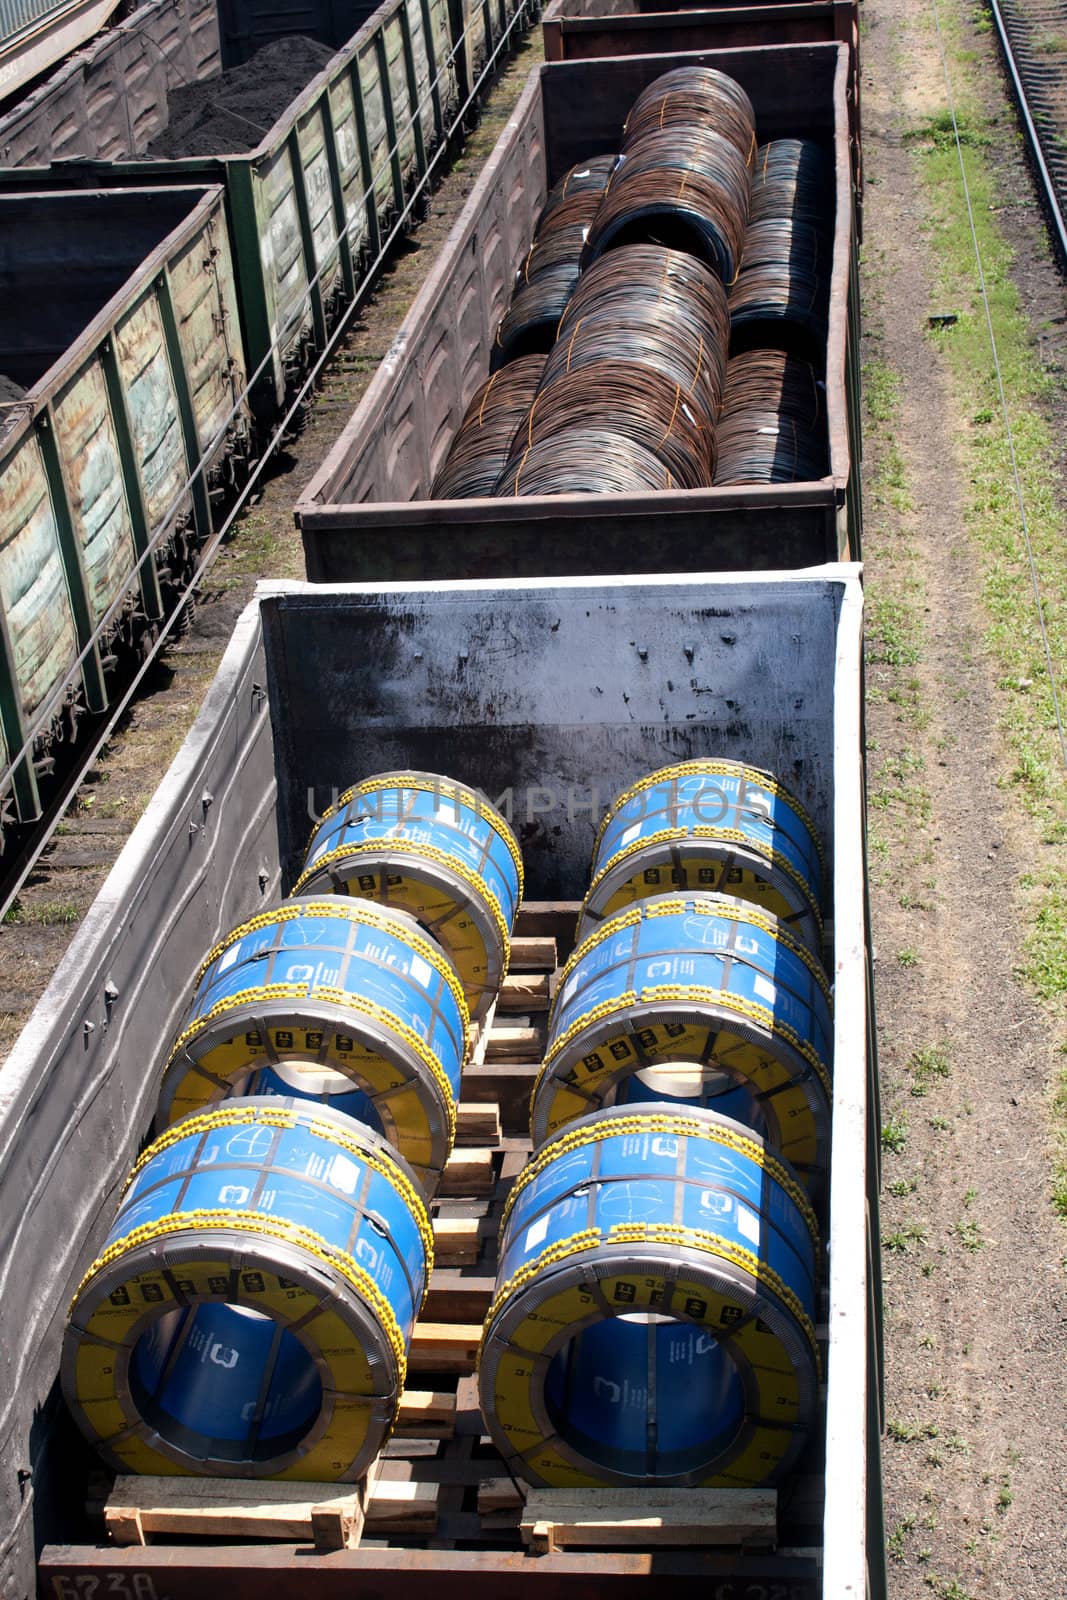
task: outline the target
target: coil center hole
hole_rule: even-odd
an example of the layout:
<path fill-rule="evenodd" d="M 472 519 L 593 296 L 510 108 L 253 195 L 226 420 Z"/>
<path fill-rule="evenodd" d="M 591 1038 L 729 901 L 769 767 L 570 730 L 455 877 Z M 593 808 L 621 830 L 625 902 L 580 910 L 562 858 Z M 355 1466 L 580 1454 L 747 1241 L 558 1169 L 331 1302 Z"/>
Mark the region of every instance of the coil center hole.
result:
<path fill-rule="evenodd" d="M 228 1462 L 265 1461 L 285 1454 L 299 1444 L 320 1414 L 323 1387 L 313 1358 L 300 1340 L 272 1318 L 245 1307 L 218 1303 L 202 1303 L 167 1313 L 142 1334 L 132 1353 L 129 1371 L 130 1391 L 139 1412 L 167 1443 L 197 1460 Z"/>
<path fill-rule="evenodd" d="M 545 1405 L 557 1434 L 589 1463 L 649 1482 L 695 1471 L 718 1454 L 741 1427 L 744 1416 L 743 1384 L 727 1346 L 690 1322 L 655 1313 L 621 1313 L 587 1326 L 556 1353 L 545 1380 Z"/>

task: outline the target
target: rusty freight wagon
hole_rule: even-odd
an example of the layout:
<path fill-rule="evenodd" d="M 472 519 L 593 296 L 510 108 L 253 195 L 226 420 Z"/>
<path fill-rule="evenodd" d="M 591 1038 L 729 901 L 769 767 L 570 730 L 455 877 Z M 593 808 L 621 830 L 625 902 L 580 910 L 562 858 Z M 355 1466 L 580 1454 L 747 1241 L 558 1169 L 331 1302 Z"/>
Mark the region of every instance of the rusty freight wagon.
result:
<path fill-rule="evenodd" d="M 831 43 L 566 62 L 537 68 L 449 240 L 446 249 L 356 411 L 296 508 L 309 577 L 322 582 L 476 574 L 707 570 L 801 566 L 859 552 L 860 538 L 857 285 L 847 104 L 850 62 L 846 46 Z M 635 493 L 434 500 L 427 495 L 472 397 L 489 372 L 497 331 L 548 191 L 575 162 L 616 150 L 624 117 L 640 91 L 672 67 L 691 64 L 720 68 L 744 87 L 753 103 L 758 139 L 805 138 L 821 143 L 833 162 L 832 254 L 825 364 L 825 406 L 829 467 L 824 477 L 809 481 Z"/>

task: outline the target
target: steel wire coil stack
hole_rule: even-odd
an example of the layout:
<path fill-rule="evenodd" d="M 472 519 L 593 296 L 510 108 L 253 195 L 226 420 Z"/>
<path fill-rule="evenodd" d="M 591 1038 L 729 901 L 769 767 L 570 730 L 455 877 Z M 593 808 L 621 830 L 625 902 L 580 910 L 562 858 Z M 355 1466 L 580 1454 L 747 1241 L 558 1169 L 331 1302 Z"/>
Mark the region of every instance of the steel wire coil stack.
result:
<path fill-rule="evenodd" d="M 526 419 L 544 368 L 544 355 L 534 354 L 513 360 L 490 376 L 475 393 L 431 489 L 432 499 L 490 497 L 509 456 L 512 443 L 520 426 Z"/>
<path fill-rule="evenodd" d="M 746 1126 L 719 1115 L 656 1104 L 607 1110 L 580 1119 L 538 1152 L 513 1187 L 503 1223 L 496 1291 L 484 1326 L 479 1366 L 480 1397 L 486 1424 L 511 1473 L 535 1485 L 663 1484 L 748 1487 L 778 1482 L 797 1461 L 815 1417 L 819 1365 L 814 1326 L 820 1241 L 815 1216 L 791 1168 Z"/>
<path fill-rule="evenodd" d="M 541 439 L 507 464 L 494 492 L 496 496 L 546 496 L 579 493 L 621 493 L 668 490 L 676 486 L 666 465 L 655 452 L 617 430 L 581 426 L 553 432 L 549 438 Z"/>
<path fill-rule="evenodd" d="M 773 774 L 748 763 L 723 758 L 705 758 L 668 766 L 643 777 L 618 796 L 607 810 L 595 840 L 590 884 L 578 922 L 577 939 L 584 939 L 606 919 L 649 897 L 671 889 L 729 894 L 768 911 L 818 955 L 821 950 L 823 861 L 817 830 L 803 805 Z"/>
<path fill-rule="evenodd" d="M 667 73 L 646 88 L 630 112 L 618 161 L 591 228 L 584 259 L 589 264 L 609 249 L 630 243 L 651 241 L 691 251 L 729 285 L 740 263 L 749 208 L 750 171 L 756 148 L 754 114 L 745 91 L 726 75 L 709 68 L 689 67 Z"/>
<path fill-rule="evenodd" d="M 756 349 L 734 356 L 728 364 L 723 406 L 716 433 L 717 457 L 714 483 L 727 484 L 809 481 L 822 477 L 827 471 L 824 386 L 811 363 L 778 349 Z"/>
<path fill-rule="evenodd" d="M 829 986 L 819 961 L 775 918 L 737 898 L 693 893 L 658 895 L 612 917 L 579 945 L 563 968 L 549 1020 L 547 1049 L 531 1100 L 531 1136 L 536 1147 L 581 1115 L 625 1096 L 630 1079 L 650 1068 L 680 1066 L 710 1069 L 703 1087 L 709 1108 L 723 1107 L 762 1134 L 818 1192 L 827 1166 L 832 1045 Z"/>
<path fill-rule="evenodd" d="M 729 293 L 732 359 L 717 434 L 718 456 L 714 482 L 718 485 L 810 481 L 823 477 L 828 467 L 820 381 L 828 329 L 828 308 L 834 244 L 834 191 L 832 163 L 820 146 L 811 141 L 782 139 L 768 143 L 758 150 L 752 181 L 751 207 L 741 267 Z"/>
<path fill-rule="evenodd" d="M 220 1099 L 246 1095 L 298 1096 L 329 1104 L 390 1141 L 415 1172 L 425 1193 L 433 1193 L 453 1144 L 461 1073 L 468 1053 L 468 1009 L 458 974 L 438 942 L 407 913 L 366 900 L 329 896 L 290 899 L 237 927 L 210 952 L 197 975 L 193 998 L 163 1076 L 158 1123 L 161 1128 Z"/>
<path fill-rule="evenodd" d="M 76 1422 L 109 1464 L 120 1471 L 352 1481 L 361 1477 L 382 1448 L 397 1415 L 411 1336 L 434 1257 L 428 1213 L 412 1172 L 384 1140 L 342 1113 L 301 1102 L 253 1098 L 182 1120 L 152 1144 L 131 1172 L 110 1234 L 75 1294 L 64 1344 L 61 1384 Z"/>
<path fill-rule="evenodd" d="M 656 245 L 621 247 L 585 270 L 567 307 L 527 420 L 515 436 L 511 460 L 497 487 L 496 494 L 563 493 L 580 475 L 583 488 L 596 493 L 621 488 L 692 488 L 710 484 L 714 468 L 714 428 L 724 384 L 728 321 L 725 291 L 713 273 L 693 256 Z M 584 437 L 606 433 L 613 439 L 577 471 L 576 455 Z M 666 477 L 650 466 L 650 455 L 666 469 Z M 627 454 L 632 457 L 632 475 L 621 468 Z M 560 454 L 553 467 L 553 443 Z"/>
<path fill-rule="evenodd" d="M 755 145 L 755 117 L 748 95 L 737 81 L 719 70 L 702 66 L 687 66 L 673 69 L 657 78 L 643 90 L 634 103 L 624 123 L 623 150 L 627 149 L 646 132 L 670 127 L 711 126 L 734 145 L 745 160 L 750 162 Z"/>
<path fill-rule="evenodd" d="M 545 353 L 551 348 L 560 319 L 579 277 L 581 259 L 592 223 L 616 160 L 609 155 L 576 164 L 551 191 L 539 217 L 533 242 L 522 268 L 512 302 L 499 327 L 493 361 L 497 367 L 531 351 Z"/>
<path fill-rule="evenodd" d="M 472 1018 L 481 1019 L 494 1000 L 507 971 L 511 934 L 523 889 L 523 865 L 518 843 L 507 821 L 489 801 L 468 786 L 436 773 L 405 771 L 374 775 L 345 792 L 314 829 L 294 892 L 347 894 L 409 912 L 440 944 L 457 971 Z"/>

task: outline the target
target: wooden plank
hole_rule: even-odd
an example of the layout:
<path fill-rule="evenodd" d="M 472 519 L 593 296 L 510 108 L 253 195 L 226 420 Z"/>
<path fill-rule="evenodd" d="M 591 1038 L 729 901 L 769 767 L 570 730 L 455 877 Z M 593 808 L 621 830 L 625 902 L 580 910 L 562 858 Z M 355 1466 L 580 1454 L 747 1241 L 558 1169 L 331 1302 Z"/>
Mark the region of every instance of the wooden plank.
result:
<path fill-rule="evenodd" d="M 498 1014 L 504 1014 L 548 1011 L 550 1001 L 548 973 L 511 973 L 505 978 L 498 1000 Z"/>
<path fill-rule="evenodd" d="M 410 1371 L 432 1371 L 469 1373 L 475 1370 L 482 1329 L 481 1323 L 459 1324 L 428 1322 L 420 1319 L 413 1333 L 408 1365 Z"/>
<path fill-rule="evenodd" d="M 438 1193 L 444 1196 L 485 1195 L 493 1193 L 496 1177 L 492 1148 L 487 1147 L 454 1150 L 445 1163 Z"/>
<path fill-rule="evenodd" d="M 519 1511 L 525 1503 L 525 1490 L 509 1478 L 494 1477 L 485 1480 L 479 1485 L 477 1505 L 479 1513 L 484 1516 Z"/>
<path fill-rule="evenodd" d="M 434 1531 L 437 1519 L 438 1486 L 432 1483 L 380 1480 L 374 1490 L 366 1512 L 365 1533 L 377 1536 L 387 1533 L 425 1533 Z"/>
<path fill-rule="evenodd" d="M 478 1102 L 460 1101 L 457 1106 L 456 1146 L 483 1145 L 494 1146 L 500 1137 L 501 1128 L 499 1104 L 494 1101 Z"/>
<path fill-rule="evenodd" d="M 512 938 L 509 965 L 510 972 L 553 972 L 557 965 L 557 943 L 555 937 L 531 936 Z"/>
<path fill-rule="evenodd" d="M 508 1026 L 496 1025 L 489 1037 L 485 1059 L 487 1063 L 504 1060 L 531 1061 L 541 1059 L 545 1036 L 543 1028 L 534 1026 Z"/>
<path fill-rule="evenodd" d="M 329 1542 L 319 1548 L 349 1548 L 364 1520 L 360 1486 L 215 1478 L 181 1478 L 119 1475 L 104 1510 L 105 1527 L 116 1545 L 146 1545 L 150 1534 L 172 1534 L 218 1538 L 308 1539 L 317 1527 Z"/>
<path fill-rule="evenodd" d="M 673 1600 L 757 1600 L 762 1584 L 764 1597 L 783 1595 L 790 1600 L 823 1600 L 824 1588 L 817 1560 L 754 1552 L 739 1561 L 736 1552 L 690 1550 L 563 1552 L 533 1560 L 512 1549 L 438 1550 L 369 1546 L 333 1553 L 317 1553 L 304 1544 L 170 1545 L 120 1549 L 108 1544 L 48 1545 L 41 1552 L 39 1570 L 42 1595 L 132 1595 L 135 1578 L 140 1592 L 176 1600 L 205 1600 L 206 1594 L 221 1593 L 229 1600 L 352 1600 L 356 1596 L 388 1596 L 396 1600 L 601 1600 L 605 1595 L 669 1597 Z"/>
<path fill-rule="evenodd" d="M 535 1555 L 566 1548 L 606 1546 L 647 1549 L 661 1547 L 730 1545 L 773 1547 L 776 1535 L 777 1496 L 775 1490 L 736 1490 L 627 1488 L 597 1489 L 530 1489 L 519 1530 Z"/>
<path fill-rule="evenodd" d="M 489 1275 L 462 1277 L 452 1275 L 448 1269 L 432 1273 L 421 1315 L 429 1321 L 461 1323 L 483 1322 L 495 1291 L 495 1278 Z"/>
<path fill-rule="evenodd" d="M 435 1259 L 438 1264 L 455 1266 L 476 1263 L 480 1248 L 480 1219 L 476 1217 L 438 1217 L 433 1219 Z"/>
<path fill-rule="evenodd" d="M 450 1391 L 426 1391 L 405 1389 L 401 1397 L 395 1433 L 423 1439 L 451 1438 L 455 1430 L 457 1395 Z"/>
<path fill-rule="evenodd" d="M 521 903 L 516 919 L 514 934 L 517 938 L 542 937 L 553 937 L 557 940 L 560 958 L 568 954 L 573 947 L 575 934 L 581 910 L 581 901 L 535 901 L 525 900 Z"/>
<path fill-rule="evenodd" d="M 314 1540 L 316 1549 L 323 1551 L 356 1548 L 363 1530 L 369 1533 L 427 1533 L 436 1527 L 438 1485 L 424 1482 L 380 1480 L 369 1485 L 369 1499 L 363 1486 L 278 1481 L 120 1476 L 104 1511 L 105 1525 L 115 1544 L 147 1546 L 149 1534 L 165 1534 L 216 1539 L 270 1538 L 280 1540 Z"/>
<path fill-rule="evenodd" d="M 485 1015 L 480 1021 L 473 1023 L 470 1039 L 470 1062 L 474 1064 L 480 1064 L 484 1059 L 488 1037 L 494 1022 L 498 1002 L 495 997 L 492 1003 Z"/>

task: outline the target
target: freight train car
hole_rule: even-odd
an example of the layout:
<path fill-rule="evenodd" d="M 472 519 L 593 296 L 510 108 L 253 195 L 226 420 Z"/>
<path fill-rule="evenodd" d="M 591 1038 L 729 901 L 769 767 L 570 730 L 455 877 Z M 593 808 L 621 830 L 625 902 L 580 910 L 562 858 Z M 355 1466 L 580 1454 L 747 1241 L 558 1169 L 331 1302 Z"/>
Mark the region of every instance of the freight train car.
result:
<path fill-rule="evenodd" d="M 218 75 L 221 65 L 217 0 L 149 0 L 70 59 L 0 116 L 0 167 L 40 166 L 72 158 L 119 158 L 141 149 L 159 128 L 171 89 Z"/>
<path fill-rule="evenodd" d="M 848 115 L 849 51 L 844 45 L 830 43 L 564 62 L 537 68 L 446 246 L 362 401 L 297 507 L 308 573 L 316 581 L 469 574 L 763 568 L 804 565 L 859 552 L 861 534 L 858 298 Z M 742 85 L 754 105 L 757 140 L 809 139 L 832 157 L 831 251 L 823 270 L 829 281 L 824 394 L 828 471 L 815 480 L 642 493 L 435 500 L 429 492 L 473 395 L 489 373 L 500 325 L 547 193 L 573 164 L 617 150 L 624 119 L 639 92 L 669 69 L 686 65 L 717 67 Z"/>
<path fill-rule="evenodd" d="M 861 120 L 861 89 L 858 6 L 855 0 L 799 0 L 795 3 L 674 7 L 668 3 L 651 5 L 645 0 L 560 0 L 543 20 L 545 55 L 548 62 L 628 55 L 669 54 L 699 50 L 743 48 L 755 45 L 837 41 L 847 46 L 851 65 L 848 95 L 849 123 L 857 197 L 862 199 Z"/>
<path fill-rule="evenodd" d="M 63 747 L 77 739 L 81 717 L 103 711 L 190 578 L 212 529 L 212 501 L 252 452 L 252 423 L 245 395 L 246 365 L 221 188 L 176 188 L 0 194 L 0 370 L 8 380 L 0 420 L 0 709 L 8 784 L 24 819 L 40 813 L 41 788 Z"/>
<path fill-rule="evenodd" d="M 512 1596 L 658 1594 L 666 1578 L 680 1595 L 785 1593 L 797 1600 L 884 1593 L 878 1454 L 880 1345 L 877 1312 L 877 1117 L 864 918 L 860 714 L 860 588 L 855 567 L 802 573 L 403 585 L 387 590 L 268 583 L 242 617 L 199 718 L 6 1064 L 0 1108 L 4 1342 L 0 1395 L 5 1594 L 31 1592 L 36 1537 L 43 1594 L 75 1595 L 105 1581 L 113 1592 L 184 1599 L 210 1579 L 233 1594 L 341 1593 L 355 1586 L 383 1594 Z M 413 1396 L 406 1427 L 423 1442 L 395 1441 L 381 1467 L 377 1532 L 372 1496 L 365 1544 L 324 1555 L 290 1533 L 270 1543 L 105 1543 L 85 1504 L 106 1500 L 58 1396 L 59 1349 L 70 1296 L 112 1222 L 117 1191 L 156 1112 L 163 1066 L 198 964 L 211 943 L 295 884 L 313 822 L 341 787 L 377 769 L 445 769 L 506 807 L 522 843 L 527 883 L 517 933 L 541 936 L 519 962 L 552 964 L 568 947 L 604 802 L 665 761 L 707 756 L 740 758 L 776 770 L 806 807 L 828 858 L 826 953 L 834 984 L 832 1140 L 828 1205 L 829 1287 L 817 1313 L 826 1380 L 814 1441 L 777 1497 L 779 1550 L 700 1550 L 700 1531 L 681 1548 L 523 1553 L 517 1497 L 479 1423 L 469 1375 L 479 1329 L 448 1324 L 483 1316 L 505 1184 L 476 1202 L 435 1201 L 439 1261 L 411 1359 L 433 1382 L 437 1409 L 454 1419 L 432 1443 Z M 509 1181 L 523 1163 L 529 1092 L 540 1054 L 535 1016 L 526 1054 L 487 1055 L 466 1069 L 460 1093 L 488 1144 L 498 1105 L 504 1142 L 487 1167 Z M 258 1519 L 299 1499 L 331 1501 L 330 1486 L 258 1484 L 250 1486 Z M 405 1504 L 421 1517 L 421 1532 L 387 1534 Z M 127 1540 L 141 1513 L 111 1513 L 110 1526 Z M 212 1514 L 239 1486 L 216 1482 Z M 206 1497 L 187 1493 L 173 1529 Z M 138 1480 L 124 1479 L 118 1501 L 137 1501 Z M 447 1264 L 459 1237 L 468 1265 Z M 144 1479 L 151 1500 L 168 1486 Z"/>

